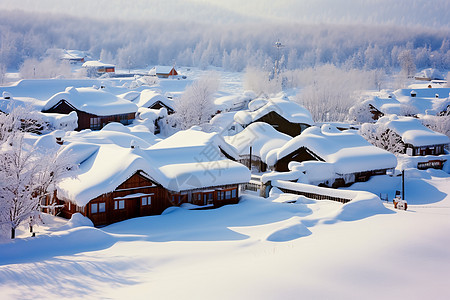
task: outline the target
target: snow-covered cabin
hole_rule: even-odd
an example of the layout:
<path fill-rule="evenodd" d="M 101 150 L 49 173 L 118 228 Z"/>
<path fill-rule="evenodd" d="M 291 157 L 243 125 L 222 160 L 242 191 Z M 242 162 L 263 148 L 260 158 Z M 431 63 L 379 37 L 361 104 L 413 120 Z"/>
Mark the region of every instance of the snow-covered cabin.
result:
<path fill-rule="evenodd" d="M 149 76 L 155 76 L 159 78 L 169 78 L 170 76 L 174 76 L 178 75 L 178 73 L 175 68 L 174 66 L 156 66 L 151 69 L 150 70 L 148 73 Z"/>
<path fill-rule="evenodd" d="M 350 110 L 350 114 L 356 121 L 363 122 L 370 122 L 378 119 L 384 116 L 393 114 L 397 115 L 414 116 L 419 114 L 434 115 L 445 115 L 449 110 L 450 101 L 449 98 L 450 88 L 438 87 L 423 87 L 417 86 L 414 88 L 400 89 L 393 92 L 382 91 L 367 95 L 364 100 L 354 105 Z"/>
<path fill-rule="evenodd" d="M 88 129 L 96 130 L 100 129 L 110 122 L 119 122 L 125 125 L 131 124 L 135 117 L 138 107 L 133 103 L 101 89 L 93 88 L 80 88 L 68 87 L 65 91 L 53 95 L 46 103 L 43 108 L 43 113 L 53 113 L 68 114 L 73 111 L 77 112 L 78 120 L 78 125 L 77 130 Z"/>
<path fill-rule="evenodd" d="M 245 127 L 254 122 L 264 122 L 271 125 L 278 131 L 294 137 L 300 134 L 304 130 L 310 126 L 314 125 L 314 122 L 309 111 L 297 103 L 291 101 L 283 96 L 277 98 L 265 99 L 259 98 L 252 101 L 248 104 L 249 109 L 247 110 L 237 112 L 234 117 L 235 121 L 244 127 Z"/>
<path fill-rule="evenodd" d="M 145 89 L 141 91 L 140 95 L 136 97 L 133 101 L 138 107 L 143 107 L 151 109 L 158 109 L 165 108 L 168 114 L 174 113 L 174 101 L 164 96 L 160 92 L 149 89 Z"/>
<path fill-rule="evenodd" d="M 96 75 L 109 74 L 114 74 L 115 72 L 115 65 L 106 63 L 100 61 L 90 60 L 92 61 L 87 61 L 83 63 L 82 67 L 88 69 L 86 70 L 92 71 L 96 73 Z"/>
<path fill-rule="evenodd" d="M 381 119 L 376 124 L 384 124 L 385 128 L 389 129 L 400 137 L 402 142 L 404 145 L 404 153 L 410 156 L 437 156 L 445 154 L 445 148 L 450 144 L 450 139 L 445 135 L 441 133 L 435 132 L 423 125 L 420 120 L 409 117 L 388 116 Z M 437 159 L 432 157 L 429 162 L 421 162 L 417 167 L 423 169 L 431 167 L 441 169 L 446 159 Z"/>
<path fill-rule="evenodd" d="M 275 170 L 284 172 L 289 171 L 288 164 L 293 161 L 301 162 L 308 161 L 320 161 L 332 164 L 335 171 L 334 182 L 323 183 L 332 186 L 341 186 L 350 184 L 355 182 L 368 180 L 373 175 L 377 175 L 386 174 L 387 170 L 395 169 L 397 162 L 395 155 L 384 150 L 376 147 L 369 143 L 354 130 L 340 131 L 336 128 L 325 123 L 321 128 L 317 127 L 311 127 L 307 129 L 300 135 L 294 138 L 276 151 L 276 155 L 271 156 L 267 163 L 274 166 Z"/>
<path fill-rule="evenodd" d="M 261 122 L 257 122 L 251 124 L 238 134 L 231 136 L 226 136 L 225 140 L 235 148 L 239 156 L 239 160 L 238 161 L 250 168 L 250 162 L 252 171 L 259 172 L 265 172 L 267 169 L 267 163 L 268 156 L 273 155 L 275 150 L 283 146 L 293 138 L 276 130 L 269 124 Z"/>
<path fill-rule="evenodd" d="M 202 206 L 219 206 L 238 202 L 239 192 L 239 185 L 250 181 L 250 171 L 244 166 L 225 157 L 220 149 L 228 146 L 214 133 L 208 134 L 195 129 L 186 130 L 178 133 L 147 148 L 137 137 L 135 142 L 131 141 L 127 148 L 116 143 L 100 144 L 81 142 L 68 144 L 65 151 L 71 151 L 78 156 L 79 168 L 75 177 L 66 178 L 57 186 L 57 198 L 65 204 L 61 215 L 69 219 L 74 212 L 79 212 L 91 219 L 96 226 L 108 224 L 135 217 L 158 214 L 170 206 L 178 206 L 184 203 Z"/>
<path fill-rule="evenodd" d="M 418 80 L 426 81 L 437 80 L 443 80 L 444 78 L 444 76 L 436 69 L 432 68 L 428 68 L 423 70 L 422 70 L 418 73 L 415 75 L 415 79 Z"/>
<path fill-rule="evenodd" d="M 57 58 L 61 60 L 66 61 L 72 64 L 82 64 L 91 57 L 89 55 L 86 51 L 70 49 L 58 49 L 52 48 L 54 49 L 48 49 L 45 54 L 51 57 Z"/>

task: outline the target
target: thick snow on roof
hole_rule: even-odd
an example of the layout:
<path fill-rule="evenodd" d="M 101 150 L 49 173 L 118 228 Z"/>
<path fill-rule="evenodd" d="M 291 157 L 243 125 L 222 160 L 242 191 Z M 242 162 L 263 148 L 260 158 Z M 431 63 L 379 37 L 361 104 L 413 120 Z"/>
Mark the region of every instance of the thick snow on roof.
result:
<path fill-rule="evenodd" d="M 225 137 L 225 140 L 235 148 L 240 156 L 249 155 L 250 145 L 252 148 L 252 154 L 260 157 L 263 162 L 266 162 L 267 155 L 273 150 L 283 146 L 293 138 L 278 131 L 268 124 L 261 122 L 255 122 L 246 127 L 243 131 L 233 136 Z"/>
<path fill-rule="evenodd" d="M 102 143 L 101 139 L 96 140 L 89 136 L 75 137 L 71 136 L 65 137 L 65 141 L 73 140 L 79 142 L 73 142 L 67 146 L 68 151 L 72 148 L 80 165 L 77 175 L 72 178 L 67 178 L 60 183 L 58 190 L 60 196 L 76 202 L 79 205 L 83 206 L 92 199 L 104 193 L 113 191 L 122 183 L 138 171 L 143 171 L 153 180 L 167 189 L 176 192 L 219 185 L 243 183 L 250 181 L 250 171 L 243 165 L 225 158 L 220 152 L 216 142 L 216 135 L 201 132 L 195 129 L 180 132 L 148 148 L 141 147 L 140 139 L 132 139 L 136 142 L 134 150 L 130 146 L 129 139 L 120 136 L 120 132 L 98 134 L 98 137 L 104 136 L 106 140 L 110 139 L 112 143 Z M 110 137 L 114 134 L 116 140 Z M 118 142 L 119 137 L 122 141 Z"/>
<path fill-rule="evenodd" d="M 402 137 L 403 142 L 410 144 L 414 146 L 422 146 L 442 144 L 446 144 L 450 143 L 450 139 L 446 135 L 439 133 L 433 131 L 422 124 L 418 119 L 410 117 L 398 117 L 394 115 L 381 118 L 377 123 L 382 124 L 384 123 L 386 127 L 392 130 L 398 134 Z"/>
<path fill-rule="evenodd" d="M 139 107 L 147 107 L 147 108 L 151 106 L 155 103 L 159 101 L 170 108 L 174 109 L 174 101 L 162 95 L 157 91 L 156 91 L 149 89 L 144 89 L 140 94 L 133 102 Z"/>
<path fill-rule="evenodd" d="M 240 110 L 245 108 L 248 102 L 255 98 L 256 96 L 254 92 L 252 91 L 246 91 L 242 94 L 238 94 L 234 93 L 225 95 L 219 97 L 214 100 L 214 104 L 216 105 L 217 109 L 222 111 L 229 110 Z"/>
<path fill-rule="evenodd" d="M 144 127 L 133 127 L 125 126 L 120 123 L 113 122 L 108 124 L 99 131 L 84 130 L 79 132 L 68 132 L 63 139 L 69 143 L 77 142 L 88 143 L 99 145 L 106 144 L 114 144 L 124 148 L 130 147 L 132 140 L 136 146 L 143 148 L 147 148 L 155 144 L 161 140 Z"/>
<path fill-rule="evenodd" d="M 391 94 L 384 92 L 377 92 L 372 94 L 365 100 L 361 103 L 368 105 L 371 104 L 383 113 L 388 114 L 403 115 L 406 109 L 410 113 L 435 115 L 445 109 L 448 104 L 450 88 L 434 87 L 432 88 L 422 87 L 420 88 L 416 88 L 400 89 L 395 91 Z M 416 93 L 416 97 L 411 97 L 412 90 Z"/>
<path fill-rule="evenodd" d="M 333 163 L 337 174 L 348 174 L 358 172 L 381 169 L 395 168 L 397 162 L 396 158 L 393 154 L 372 145 L 354 131 L 352 130 L 341 132 L 332 126 L 326 124 L 321 127 L 312 127 L 308 128 L 300 135 L 294 138 L 276 152 L 278 160 L 286 156 L 300 148 L 305 147 L 328 163 Z"/>
<path fill-rule="evenodd" d="M 444 78 L 444 76 L 436 69 L 432 68 L 428 68 L 421 71 L 415 75 L 415 78 L 421 79 L 432 80 L 443 80 Z"/>
<path fill-rule="evenodd" d="M 154 66 L 148 73 L 148 75 L 155 76 L 157 74 L 169 74 L 174 67 L 175 66 Z"/>
<path fill-rule="evenodd" d="M 57 104 L 60 100 L 65 100 L 78 110 L 94 114 L 100 116 L 115 115 L 129 113 L 137 113 L 137 106 L 133 103 L 101 89 L 92 88 L 79 88 L 69 87 L 63 92 L 57 93 L 49 99 L 44 107 L 44 110 L 48 110 Z"/>
<path fill-rule="evenodd" d="M 63 49 L 61 55 L 60 59 L 82 59 L 88 56 L 85 51 L 77 50 L 69 50 Z"/>
<path fill-rule="evenodd" d="M 78 150 L 83 149 L 87 149 L 86 153 L 91 155 L 80 164 L 76 177 L 67 178 L 59 183 L 57 188 L 59 196 L 74 201 L 77 205 L 82 206 L 86 205 L 90 200 L 103 194 L 114 190 L 122 183 L 146 165 L 146 161 L 139 155 L 133 153 L 135 149 L 125 148 L 112 144 L 97 145 L 98 148 L 95 152 L 95 145 L 89 144 L 85 145 L 75 144 L 73 147 Z"/>
<path fill-rule="evenodd" d="M 52 96 L 57 93 L 63 91 L 66 87 L 70 86 L 77 87 L 90 87 L 94 85 L 99 85 L 102 81 L 95 79 L 23 79 L 13 85 L 9 86 L 4 86 L 0 87 L 0 92 L 6 91 L 10 93 L 14 98 L 21 97 L 28 97 L 40 100 L 45 101 Z"/>
<path fill-rule="evenodd" d="M 310 112 L 306 108 L 296 103 L 291 101 L 285 97 L 282 96 L 278 98 L 264 99 L 259 98 L 254 100 L 249 103 L 249 110 L 243 111 L 239 111 L 235 116 L 235 121 L 242 125 L 246 125 L 251 123 L 257 120 L 267 114 L 273 111 L 277 113 L 292 123 L 306 124 L 310 125 L 314 125 Z"/>
<path fill-rule="evenodd" d="M 84 63 L 83 63 L 82 67 L 115 67 L 115 65 L 106 63 L 100 61 L 90 60 L 92 61 L 87 61 Z"/>

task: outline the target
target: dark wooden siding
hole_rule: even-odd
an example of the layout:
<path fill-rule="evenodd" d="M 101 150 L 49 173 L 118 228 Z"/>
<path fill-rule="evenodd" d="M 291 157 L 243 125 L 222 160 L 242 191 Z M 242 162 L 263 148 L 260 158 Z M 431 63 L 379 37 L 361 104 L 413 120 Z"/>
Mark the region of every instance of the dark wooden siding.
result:
<path fill-rule="evenodd" d="M 304 147 L 302 147 L 277 161 L 275 165 L 275 170 L 281 172 L 285 172 L 289 171 L 288 166 L 288 164 L 292 161 L 300 162 L 307 161 L 325 161 L 319 157 L 314 155 L 311 151 L 308 150 Z"/>
<path fill-rule="evenodd" d="M 287 120 L 274 111 L 272 111 L 257 120 L 253 121 L 256 122 L 264 122 L 271 125 L 277 130 L 280 132 L 284 133 L 293 137 L 300 135 L 301 132 L 308 127 L 310 126 L 306 124 L 292 123 Z"/>
<path fill-rule="evenodd" d="M 69 219 L 73 213 L 78 212 L 91 219 L 95 226 L 102 226 L 132 218 L 144 216 L 160 214 L 167 208 L 171 206 L 178 206 L 184 203 L 190 203 L 198 205 L 205 205 L 210 204 L 215 207 L 217 207 L 227 204 L 234 204 L 238 202 L 239 193 L 239 189 L 238 185 L 227 185 L 178 193 L 168 191 L 164 188 L 154 183 L 149 179 L 137 172 L 112 192 L 104 194 L 92 200 L 84 207 L 78 207 L 71 203 L 59 201 L 65 205 L 59 216 Z M 143 197 L 150 197 L 150 204 L 143 205 Z"/>
<path fill-rule="evenodd" d="M 85 129 L 99 130 L 109 123 L 113 122 L 117 122 L 121 123 L 125 125 L 131 124 L 135 117 L 135 113 L 128 113 L 115 115 L 101 116 L 97 116 L 97 115 L 78 110 L 65 100 L 60 100 L 56 105 L 49 109 L 43 112 L 52 113 L 68 114 L 73 111 L 77 112 L 78 122 L 78 127 L 75 129 L 79 131 Z"/>

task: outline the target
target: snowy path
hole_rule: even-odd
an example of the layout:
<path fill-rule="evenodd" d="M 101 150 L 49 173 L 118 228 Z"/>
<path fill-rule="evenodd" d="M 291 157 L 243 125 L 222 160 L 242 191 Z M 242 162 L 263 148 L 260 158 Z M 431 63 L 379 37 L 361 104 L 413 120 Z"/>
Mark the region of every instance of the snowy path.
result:
<path fill-rule="evenodd" d="M 407 211 L 392 210 L 391 204 L 386 204 L 386 212 L 348 222 L 326 222 L 342 208 L 341 204 L 329 201 L 312 201 L 301 198 L 298 204 L 278 203 L 250 196 L 239 204 L 214 210 L 194 211 L 176 209 L 166 215 L 140 218 L 112 225 L 99 230 L 88 228 L 77 228 L 53 234 L 18 240 L 13 244 L 0 244 L 0 293 L 3 299 L 49 298 L 126 299 L 322 299 L 446 299 L 449 294 L 450 262 L 450 177 L 432 177 L 423 172 L 421 177 L 409 182 L 418 188 L 409 190 L 412 200 L 420 199 L 416 205 L 411 204 Z M 439 196 L 442 200 L 436 201 L 426 195 Z"/>

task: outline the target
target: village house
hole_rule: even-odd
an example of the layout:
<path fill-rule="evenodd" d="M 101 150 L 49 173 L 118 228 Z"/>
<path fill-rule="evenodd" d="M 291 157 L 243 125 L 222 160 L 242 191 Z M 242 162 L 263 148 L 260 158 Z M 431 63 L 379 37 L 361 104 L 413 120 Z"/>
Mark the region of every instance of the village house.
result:
<path fill-rule="evenodd" d="M 292 137 L 276 130 L 269 124 L 262 122 L 255 122 L 246 127 L 244 130 L 232 136 L 226 136 L 224 141 L 226 141 L 235 148 L 239 157 L 238 161 L 243 164 L 256 173 L 268 171 L 267 161 L 272 155 L 276 154 L 276 149 L 277 149 L 283 146 L 292 139 Z"/>
<path fill-rule="evenodd" d="M 170 76 L 174 76 L 178 75 L 178 73 L 175 68 L 174 66 L 156 66 L 151 69 L 150 70 L 148 73 L 149 76 L 155 76 L 159 78 L 169 78 Z"/>
<path fill-rule="evenodd" d="M 115 72 L 115 65 L 111 64 L 104 63 L 100 61 L 90 60 L 92 61 L 87 61 L 83 63 L 82 67 L 88 70 L 88 72 L 92 72 L 91 74 L 98 76 L 100 76 L 104 74 L 114 74 Z"/>
<path fill-rule="evenodd" d="M 266 99 L 259 98 L 252 101 L 248 104 L 249 109 L 244 111 L 237 112 L 234 116 L 234 120 L 239 124 L 245 127 L 254 122 L 264 122 L 271 125 L 278 131 L 291 136 L 294 137 L 298 135 L 304 130 L 310 126 L 314 125 L 314 122 L 309 111 L 297 103 L 291 101 L 285 97 L 282 96 L 278 98 Z"/>
<path fill-rule="evenodd" d="M 402 143 L 402 153 L 411 156 L 426 156 L 428 157 L 417 162 L 417 168 L 422 169 L 433 168 L 442 169 L 444 163 L 447 157 L 445 148 L 449 145 L 450 140 L 446 135 L 435 132 L 423 125 L 419 119 L 408 117 L 398 117 L 394 115 L 393 116 L 385 117 L 379 120 L 376 125 L 381 126 L 387 130 L 398 136 L 398 140 Z"/>
<path fill-rule="evenodd" d="M 177 206 L 187 203 L 191 205 L 215 207 L 238 202 L 240 184 L 250 181 L 250 172 L 246 167 L 225 157 L 222 153 L 222 147 L 229 147 L 214 134 L 208 134 L 195 129 L 179 132 L 172 136 L 149 147 L 141 148 L 143 142 L 131 142 L 131 146 L 123 147 L 114 143 L 106 144 L 95 144 L 84 142 L 73 142 L 68 144 L 66 150 L 78 154 L 79 167 L 74 177 L 67 178 L 58 185 L 56 195 L 57 201 L 64 206 L 59 215 L 69 219 L 72 214 L 78 212 L 91 219 L 96 226 L 105 225 L 135 217 L 159 214 L 171 206 Z"/>
<path fill-rule="evenodd" d="M 138 107 L 141 107 L 159 110 L 157 109 L 165 108 L 168 114 L 174 114 L 174 101 L 164 96 L 160 92 L 149 89 L 143 89 L 136 98 L 132 100 Z"/>
<path fill-rule="evenodd" d="M 276 155 L 271 155 L 267 160 L 267 164 L 277 171 L 282 172 L 290 172 L 289 165 L 292 162 L 301 162 L 314 161 L 326 163 L 322 165 L 329 171 L 331 167 L 332 172 L 327 171 L 327 173 L 335 173 L 326 181 L 321 183 L 331 187 L 336 187 L 349 185 L 355 182 L 366 181 L 372 176 L 386 174 L 387 171 L 392 170 L 396 167 L 397 163 L 396 157 L 392 154 L 382 149 L 373 146 L 353 130 L 340 131 L 335 127 L 325 123 L 322 127 L 311 127 L 307 129 L 300 135 L 287 142 L 284 146 L 276 150 Z M 314 166 L 319 167 L 316 163 Z"/>
<path fill-rule="evenodd" d="M 68 114 L 73 111 L 77 112 L 78 120 L 78 126 L 76 130 L 90 129 L 95 130 L 99 130 L 107 124 L 111 122 L 119 122 L 125 125 L 131 124 L 135 117 L 138 107 L 133 103 L 103 90 L 94 87 L 90 88 L 79 88 L 69 87 L 63 92 L 57 93 L 48 100 L 44 106 L 42 111 L 45 113 L 51 113 Z"/>

